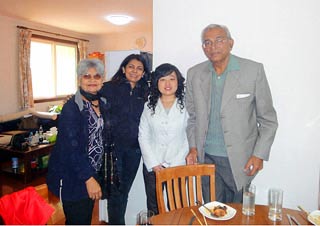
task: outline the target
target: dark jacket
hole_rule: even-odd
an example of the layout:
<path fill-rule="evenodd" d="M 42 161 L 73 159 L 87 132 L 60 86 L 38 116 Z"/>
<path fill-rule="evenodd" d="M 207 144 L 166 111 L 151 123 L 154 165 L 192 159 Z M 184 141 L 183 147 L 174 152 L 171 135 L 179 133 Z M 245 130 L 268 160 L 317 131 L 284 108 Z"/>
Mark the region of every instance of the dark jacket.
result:
<path fill-rule="evenodd" d="M 111 104 L 112 126 L 112 133 L 114 141 L 115 147 L 117 149 L 139 148 L 138 138 L 138 134 L 140 119 L 143 110 L 144 104 L 147 100 L 148 94 L 148 88 L 147 84 L 143 78 L 136 84 L 136 85 L 132 90 L 128 81 L 124 79 L 118 83 L 111 81 L 105 83 L 99 93 L 108 100 Z"/>
<path fill-rule="evenodd" d="M 59 130 L 56 144 L 50 156 L 48 168 L 47 182 L 49 190 L 59 197 L 61 191 L 61 199 L 70 201 L 82 199 L 88 197 L 85 181 L 92 177 L 97 178 L 97 174 L 89 161 L 87 149 L 88 149 L 88 138 L 89 134 L 88 131 L 87 112 L 83 110 L 83 103 L 81 98 L 81 94 L 78 91 L 68 102 L 64 104 L 59 120 L 58 125 Z M 104 118 L 104 122 L 105 128 L 108 123 L 106 122 L 108 114 L 108 106 L 104 97 L 99 100 L 100 110 Z"/>

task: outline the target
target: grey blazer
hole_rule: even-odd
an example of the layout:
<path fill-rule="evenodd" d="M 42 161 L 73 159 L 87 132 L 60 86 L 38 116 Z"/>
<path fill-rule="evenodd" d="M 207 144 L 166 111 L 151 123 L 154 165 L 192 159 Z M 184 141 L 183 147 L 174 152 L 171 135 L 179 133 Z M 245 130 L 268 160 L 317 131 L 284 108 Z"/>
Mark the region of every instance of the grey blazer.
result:
<path fill-rule="evenodd" d="M 235 56 L 239 63 L 240 70 L 228 72 L 222 97 L 221 110 L 221 121 L 227 152 L 231 167 L 238 190 L 244 185 L 254 178 L 246 175 L 243 169 L 249 158 L 253 155 L 267 161 L 269 158 L 270 149 L 273 142 L 278 125 L 276 113 L 273 104 L 270 90 L 262 64 Z M 188 121 L 187 132 L 189 147 L 196 147 L 198 151 L 198 162 L 204 163 L 204 146 L 207 134 L 211 108 L 212 74 L 209 69 L 211 61 L 205 61 L 189 69 L 187 75 L 186 103 L 186 107 L 190 116 Z"/>

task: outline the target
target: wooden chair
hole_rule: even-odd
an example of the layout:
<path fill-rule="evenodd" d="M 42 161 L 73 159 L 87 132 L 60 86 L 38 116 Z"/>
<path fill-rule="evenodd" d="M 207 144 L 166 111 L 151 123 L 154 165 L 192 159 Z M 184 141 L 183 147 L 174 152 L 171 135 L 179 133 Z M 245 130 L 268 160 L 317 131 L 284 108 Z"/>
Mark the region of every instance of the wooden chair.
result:
<path fill-rule="evenodd" d="M 43 197 L 46 201 L 47 202 L 49 203 L 49 195 L 48 188 L 46 184 L 40 184 L 42 185 L 35 186 L 35 189 L 39 195 Z"/>
<path fill-rule="evenodd" d="M 210 184 L 210 201 L 215 201 L 215 165 L 211 164 L 199 164 L 197 165 L 187 165 L 168 168 L 162 170 L 156 173 L 156 191 L 158 208 L 160 214 L 166 212 L 166 208 L 164 195 L 165 191 L 167 195 L 168 207 L 170 211 L 184 207 L 197 205 L 197 201 L 202 201 L 202 189 L 201 176 L 209 176 Z"/>
<path fill-rule="evenodd" d="M 54 212 L 47 223 L 48 225 L 52 225 L 59 224 L 61 225 L 65 223 L 65 217 L 64 215 L 62 206 L 58 197 L 55 197 L 51 192 L 50 194 L 47 185 L 48 184 L 40 184 L 42 185 L 35 186 L 35 189 L 39 195 L 43 197 L 47 203 L 49 203 L 55 210 Z"/>

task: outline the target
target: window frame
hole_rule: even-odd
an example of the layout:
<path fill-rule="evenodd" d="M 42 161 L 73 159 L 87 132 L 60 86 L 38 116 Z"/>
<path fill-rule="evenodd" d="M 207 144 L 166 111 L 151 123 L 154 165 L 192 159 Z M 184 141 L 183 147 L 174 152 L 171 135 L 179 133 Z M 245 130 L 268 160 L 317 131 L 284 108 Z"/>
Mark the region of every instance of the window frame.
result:
<path fill-rule="evenodd" d="M 76 61 L 78 64 L 79 60 L 79 55 L 78 42 L 69 40 L 55 38 L 37 34 L 32 34 L 31 41 L 35 40 L 36 42 L 36 39 L 40 40 L 53 42 L 65 44 L 74 45 L 76 48 Z M 65 100 L 65 98 L 69 95 L 60 95 L 62 96 L 58 96 L 50 98 L 41 98 L 35 99 L 34 97 L 34 103 L 42 103 L 56 101 Z M 31 72 L 32 74 L 32 71 Z"/>

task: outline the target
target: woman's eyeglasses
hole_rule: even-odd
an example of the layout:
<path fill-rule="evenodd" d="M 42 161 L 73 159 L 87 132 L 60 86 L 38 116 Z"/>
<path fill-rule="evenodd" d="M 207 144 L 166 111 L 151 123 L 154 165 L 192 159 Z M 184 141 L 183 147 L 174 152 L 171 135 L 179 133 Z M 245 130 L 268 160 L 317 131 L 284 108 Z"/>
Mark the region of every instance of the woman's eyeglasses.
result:
<path fill-rule="evenodd" d="M 99 74 L 92 75 L 88 74 L 84 74 L 86 75 L 82 75 L 82 79 L 83 78 L 87 80 L 91 79 L 98 80 L 102 78 L 103 77 Z"/>

